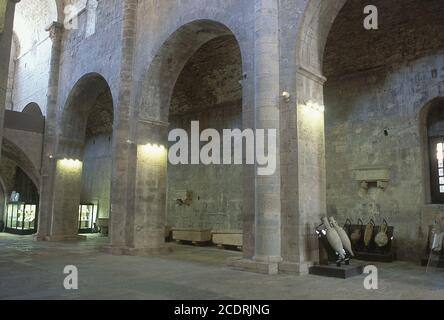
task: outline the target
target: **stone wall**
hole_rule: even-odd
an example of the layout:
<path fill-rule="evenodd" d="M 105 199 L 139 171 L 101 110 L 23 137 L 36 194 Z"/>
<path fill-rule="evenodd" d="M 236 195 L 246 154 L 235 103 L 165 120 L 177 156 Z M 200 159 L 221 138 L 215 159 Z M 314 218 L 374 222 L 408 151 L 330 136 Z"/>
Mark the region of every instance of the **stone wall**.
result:
<path fill-rule="evenodd" d="M 242 88 L 239 82 L 242 78 L 242 70 L 241 57 L 238 45 L 234 37 L 230 36 L 225 36 L 214 39 L 203 45 L 188 62 L 181 74 L 175 86 L 170 113 L 170 130 L 183 127 L 191 137 L 190 127 L 191 121 L 200 121 L 200 131 L 210 128 L 218 130 L 222 136 L 223 129 L 242 129 Z M 242 231 L 242 221 L 243 171 L 242 165 L 180 165 L 174 166 L 169 163 L 168 170 L 167 218 L 167 225 L 175 228 L 208 229 L 226 231 Z M 188 204 L 180 204 L 179 200 L 186 200 L 188 195 L 193 200 Z"/>
<path fill-rule="evenodd" d="M 99 218 L 108 218 L 110 211 L 110 199 L 111 177 L 111 168 L 112 156 L 111 152 L 112 148 L 112 137 L 108 134 L 100 134 L 87 139 L 84 150 L 83 163 L 81 198 L 81 203 L 98 203 L 99 209 Z"/>
<path fill-rule="evenodd" d="M 167 225 L 178 228 L 209 229 L 225 231 L 229 230 L 242 231 L 242 202 L 243 186 L 242 165 L 182 165 L 174 166 L 169 163 L 168 170 L 167 216 Z M 190 121 L 200 121 L 201 129 L 212 128 L 216 129 L 222 134 L 222 129 L 237 128 L 242 128 L 240 106 L 224 106 L 210 110 L 178 117 L 173 117 L 171 123 L 171 129 L 180 128 L 186 129 L 190 136 Z M 179 205 L 177 199 L 186 200 L 188 192 L 191 196 L 191 205 Z"/>
<path fill-rule="evenodd" d="M 10 80 L 9 86 L 13 88 L 13 95 L 8 107 L 16 111 L 22 111 L 25 106 L 33 101 L 41 107 L 43 114 L 46 114 L 47 91 L 49 75 L 49 68 L 51 49 L 51 41 L 49 38 L 49 33 L 45 30 L 53 21 L 57 21 L 57 10 L 55 1 L 51 0 L 30 0 L 17 3 L 14 25 L 14 31 L 17 42 L 17 52 L 14 68 L 13 67 L 14 75 Z"/>
<path fill-rule="evenodd" d="M 429 101 L 444 94 L 444 35 L 438 30 L 443 30 L 444 3 L 437 1 L 403 1 L 402 6 L 396 1 L 375 1 L 380 13 L 380 30 L 373 32 L 365 31 L 362 27 L 362 1 L 349 1 L 338 17 L 330 34 L 325 55 L 324 70 L 329 79 L 325 86 L 326 124 L 327 198 L 328 213 L 337 217 L 342 224 L 346 218 L 352 218 L 355 223 L 359 217 L 366 223 L 372 217 L 379 225 L 384 218 L 395 227 L 396 246 L 400 259 L 418 259 L 423 253 L 429 225 L 433 222 L 433 214 L 427 206 L 427 197 L 424 186 L 428 172 L 424 170 L 425 150 L 421 136 L 420 111 Z M 390 170 L 390 180 L 386 189 L 374 188 L 365 191 L 355 179 L 357 170 L 367 168 L 382 168 Z M 439 207 L 431 211 L 439 213 Z"/>

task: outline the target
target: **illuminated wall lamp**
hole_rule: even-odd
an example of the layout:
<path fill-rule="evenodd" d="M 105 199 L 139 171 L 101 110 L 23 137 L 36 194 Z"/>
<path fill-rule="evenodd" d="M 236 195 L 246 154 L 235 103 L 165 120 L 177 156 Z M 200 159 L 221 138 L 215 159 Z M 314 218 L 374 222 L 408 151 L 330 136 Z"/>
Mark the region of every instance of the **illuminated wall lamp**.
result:
<path fill-rule="evenodd" d="M 159 156 L 164 154 L 166 150 L 164 146 L 163 145 L 153 144 L 149 144 L 151 143 L 144 145 L 141 146 L 144 153 L 151 155 L 154 155 Z"/>
<path fill-rule="evenodd" d="M 325 111 L 325 106 L 317 103 L 315 102 L 310 101 L 305 105 L 311 109 L 320 113 L 324 113 Z"/>

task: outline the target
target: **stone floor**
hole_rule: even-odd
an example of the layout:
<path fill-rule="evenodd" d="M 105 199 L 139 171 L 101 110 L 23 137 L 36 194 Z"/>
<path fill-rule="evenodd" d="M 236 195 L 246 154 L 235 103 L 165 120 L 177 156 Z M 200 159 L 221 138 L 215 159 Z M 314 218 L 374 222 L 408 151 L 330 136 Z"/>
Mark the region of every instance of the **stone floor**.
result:
<path fill-rule="evenodd" d="M 0 299 L 192 299 L 378 299 L 444 299 L 444 272 L 431 268 L 426 273 L 427 269 L 410 263 L 378 264 L 380 280 L 378 290 L 369 291 L 364 288 L 364 276 L 344 280 L 314 276 L 294 276 L 286 275 L 268 276 L 232 270 L 224 266 L 227 258 L 239 256 L 238 252 L 226 251 L 215 248 L 174 245 L 174 253 L 155 257 L 143 257 L 113 256 L 100 252 L 100 247 L 106 244 L 106 239 L 90 236 L 88 240 L 76 243 L 54 243 L 34 242 L 30 236 L 21 237 L 0 233 Z M 79 290 L 69 292 L 63 288 L 64 275 L 63 270 L 66 265 L 76 265 L 79 271 Z"/>

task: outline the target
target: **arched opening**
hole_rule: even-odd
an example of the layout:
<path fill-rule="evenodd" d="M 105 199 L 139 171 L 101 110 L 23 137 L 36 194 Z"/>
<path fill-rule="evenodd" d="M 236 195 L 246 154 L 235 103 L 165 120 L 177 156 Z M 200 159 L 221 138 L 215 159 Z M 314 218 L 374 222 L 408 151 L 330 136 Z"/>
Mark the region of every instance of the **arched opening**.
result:
<path fill-rule="evenodd" d="M 42 112 L 38 104 L 33 102 L 32 102 L 25 106 L 25 107 L 22 112 L 32 116 L 41 117 L 43 116 Z"/>
<path fill-rule="evenodd" d="M 31 162 L 22 150 L 4 137 L 2 149 L 2 160 L 0 164 L 0 180 L 2 189 L 0 195 L 0 218 L 4 227 L 5 232 L 22 235 L 33 234 L 37 231 L 38 219 L 39 194 L 38 187 L 39 177 L 37 171 Z"/>
<path fill-rule="evenodd" d="M 421 110 L 420 119 L 420 128 L 422 136 L 424 167 L 424 189 L 427 203 L 436 204 L 444 204 L 444 173 L 443 154 L 442 150 L 444 139 L 444 98 L 440 97 L 432 100 Z"/>
<path fill-rule="evenodd" d="M 136 140 L 138 145 L 136 184 L 136 201 L 137 215 L 135 219 L 137 226 L 133 242 L 144 248 L 151 248 L 164 244 L 166 233 L 179 241 L 211 243 L 214 232 L 234 238 L 233 246 L 241 247 L 244 230 L 243 215 L 243 187 L 244 179 L 242 166 L 168 164 L 166 157 L 154 159 L 153 145 L 168 147 L 168 132 L 173 129 L 183 129 L 186 134 L 190 133 L 191 121 L 199 122 L 199 133 L 208 128 L 216 129 L 222 137 L 222 129 L 243 128 L 242 108 L 243 94 L 241 83 L 243 70 L 240 47 L 232 32 L 222 24 L 213 21 L 199 20 L 183 26 L 171 35 L 155 55 L 140 90 L 138 117 L 139 121 Z M 145 221 L 146 225 L 142 228 L 141 221 Z M 146 214 L 146 218 L 142 218 L 141 213 Z M 190 139 L 185 144 L 189 146 Z"/>
<path fill-rule="evenodd" d="M 348 218 L 356 222 L 359 218 L 366 222 L 373 218 L 379 225 L 384 218 L 395 227 L 398 258 L 405 260 L 417 260 L 422 254 L 427 235 L 428 224 L 424 206 L 427 202 L 424 191 L 424 176 L 423 163 L 423 148 L 420 129 L 420 112 L 423 105 L 440 94 L 442 87 L 442 60 L 444 56 L 444 37 L 440 31 L 443 27 L 444 4 L 438 0 L 424 2 L 416 0 L 398 1 L 373 1 L 379 12 L 379 30 L 366 30 L 363 26 L 365 4 L 361 1 L 350 0 L 327 8 L 328 4 L 321 4 L 316 19 L 322 16 L 314 30 L 319 32 L 307 41 L 315 60 L 300 59 L 311 62 L 307 68 L 327 78 L 325 85 L 316 92 L 325 101 L 325 144 L 327 181 L 327 212 L 343 223 Z"/>
<path fill-rule="evenodd" d="M 9 71 L 7 99 L 6 108 L 15 111 L 21 111 L 29 103 L 34 101 L 41 106 L 46 106 L 46 100 L 52 42 L 46 29 L 50 24 L 58 20 L 58 8 L 55 0 L 28 0 L 17 3 L 15 10 L 14 23 L 14 35 L 12 44 L 11 59 L 9 66 Z M 46 115 L 46 109 L 42 112 Z"/>
<path fill-rule="evenodd" d="M 170 131 L 177 128 L 184 129 L 191 138 L 191 121 L 199 122 L 200 132 L 209 129 L 216 129 L 223 138 L 223 129 L 242 129 L 242 87 L 240 83 L 242 76 L 242 66 L 240 49 L 234 36 L 228 35 L 215 38 L 202 45 L 187 62 L 180 74 L 174 89 L 169 115 Z M 224 244 L 241 246 L 242 222 L 243 172 L 241 165 L 221 165 L 217 164 L 203 165 L 174 165 L 168 164 L 167 217 L 167 226 L 172 228 L 174 240 L 193 241 L 194 233 L 198 233 L 201 241 L 212 241 L 217 242 L 219 237 L 223 240 L 225 235 L 228 240 L 230 234 L 238 238 L 238 243 L 229 241 Z M 217 235 L 215 240 L 209 232 Z M 222 150 L 217 151 L 223 154 Z"/>
<path fill-rule="evenodd" d="M 99 75 L 94 73 L 86 75 L 79 80 L 72 90 L 69 96 L 59 123 L 59 129 L 60 133 L 56 153 L 56 171 L 54 183 L 54 210 L 51 225 L 51 235 L 54 240 L 70 238 L 76 239 L 78 233 L 88 233 L 101 231 L 103 235 L 107 235 L 108 223 L 110 214 L 111 172 L 112 141 L 114 109 L 111 91 L 105 79 Z"/>

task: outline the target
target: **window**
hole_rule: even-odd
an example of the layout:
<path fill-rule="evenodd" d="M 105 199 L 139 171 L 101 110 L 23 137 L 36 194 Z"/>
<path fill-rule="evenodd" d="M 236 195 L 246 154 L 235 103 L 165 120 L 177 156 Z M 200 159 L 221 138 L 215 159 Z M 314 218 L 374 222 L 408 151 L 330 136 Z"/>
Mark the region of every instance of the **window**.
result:
<path fill-rule="evenodd" d="M 87 15 L 86 34 L 86 38 L 87 38 L 95 34 L 96 28 L 96 16 L 97 12 L 98 2 L 97 0 L 88 0 L 86 5 Z"/>
<path fill-rule="evenodd" d="M 430 169 L 429 171 L 430 177 L 430 199 L 433 204 L 444 204 L 444 98 L 439 97 L 434 99 L 424 107 L 423 116 L 426 121 L 426 129 L 427 129 L 424 153 L 428 155 L 428 161 Z M 428 146 L 429 151 L 425 150 Z"/>
<path fill-rule="evenodd" d="M 430 148 L 431 170 L 431 185 L 432 201 L 435 203 L 444 203 L 444 137 L 430 138 Z"/>

